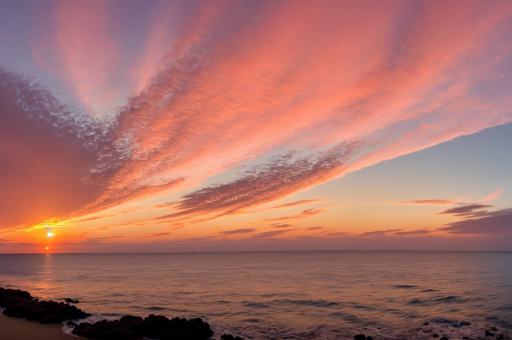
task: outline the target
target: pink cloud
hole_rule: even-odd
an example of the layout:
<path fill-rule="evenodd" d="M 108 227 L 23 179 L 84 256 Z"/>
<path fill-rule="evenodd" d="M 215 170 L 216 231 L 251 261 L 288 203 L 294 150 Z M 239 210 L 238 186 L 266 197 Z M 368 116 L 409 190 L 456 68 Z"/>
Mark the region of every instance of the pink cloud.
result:
<path fill-rule="evenodd" d="M 502 190 L 498 188 L 493 192 L 486 196 L 477 202 L 485 202 L 493 200 L 501 196 L 502 192 L 503 192 Z"/>
<path fill-rule="evenodd" d="M 510 99 L 511 84 L 492 75 L 501 74 L 512 53 L 508 33 L 512 28 L 512 4 L 508 2 L 469 2 L 463 6 L 454 2 L 427 2 L 420 7 L 409 1 L 385 2 L 300 1 L 286 2 L 206 2 L 173 4 L 184 13 L 165 52 L 160 49 L 160 42 L 170 40 L 165 34 L 169 8 L 164 4 L 142 48 L 142 54 L 129 74 L 139 79 L 136 87 L 143 90 L 130 97 L 108 130 L 108 141 L 100 148 L 86 183 L 102 190 L 67 217 L 78 217 L 138 199 L 149 198 L 194 187 L 210 177 L 250 161 L 258 164 L 226 181 L 198 189 L 185 195 L 172 207 L 177 211 L 160 219 L 184 223 L 191 218 L 206 220 L 241 213 L 255 207 L 273 202 L 359 169 L 490 127 L 511 122 Z M 78 93 L 78 97 L 87 105 L 109 102 L 125 90 L 121 85 L 128 75 L 116 77 L 115 66 L 123 50 L 109 32 L 117 25 L 105 1 L 88 5 L 57 1 L 53 9 L 52 23 L 54 28 L 33 42 L 34 56 L 41 67 L 54 68 Z M 60 110 L 52 114 L 60 118 Z"/>
<path fill-rule="evenodd" d="M 436 199 L 432 199 L 434 200 L 419 200 L 402 202 L 388 203 L 390 205 L 453 205 L 458 203 L 452 200 Z"/>

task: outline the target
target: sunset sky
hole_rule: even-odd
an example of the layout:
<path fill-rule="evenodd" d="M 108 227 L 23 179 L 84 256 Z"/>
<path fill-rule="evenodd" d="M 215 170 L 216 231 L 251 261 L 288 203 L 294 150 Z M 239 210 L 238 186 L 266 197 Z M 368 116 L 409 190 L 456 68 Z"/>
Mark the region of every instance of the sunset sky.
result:
<path fill-rule="evenodd" d="M 312 1 L 308 0 L 206 1 L 98 0 L 94 1 L 0 0 L 0 252 L 142 252 L 280 250 L 512 250 L 512 24 L 512 1 Z"/>

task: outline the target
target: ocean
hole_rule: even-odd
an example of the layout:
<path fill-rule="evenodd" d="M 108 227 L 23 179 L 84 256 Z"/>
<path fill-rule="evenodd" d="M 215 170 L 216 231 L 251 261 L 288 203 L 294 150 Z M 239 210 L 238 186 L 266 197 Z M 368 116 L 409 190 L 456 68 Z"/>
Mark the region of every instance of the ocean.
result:
<path fill-rule="evenodd" d="M 39 299 L 62 301 L 66 298 L 79 299 L 78 307 L 93 315 L 89 321 L 118 318 L 126 314 L 142 316 L 160 314 L 169 317 L 204 318 L 217 334 L 229 333 L 251 339 L 330 339 L 353 338 L 354 334 L 363 333 L 377 339 L 431 339 L 436 334 L 453 338 L 485 336 L 483 332 L 489 328 L 499 332 L 510 332 L 512 328 L 512 253 L 492 252 L 334 251 L 330 252 L 256 252 L 131 254 L 1 254 L 0 259 L 0 287 L 26 290 Z M 64 326 L 65 333 L 71 331 Z"/>

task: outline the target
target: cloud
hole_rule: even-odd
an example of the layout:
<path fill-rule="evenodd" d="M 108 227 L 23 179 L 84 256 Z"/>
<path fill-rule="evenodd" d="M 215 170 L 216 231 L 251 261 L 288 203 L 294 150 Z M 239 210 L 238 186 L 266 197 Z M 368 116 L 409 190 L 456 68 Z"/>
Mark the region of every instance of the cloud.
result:
<path fill-rule="evenodd" d="M 432 233 L 433 232 L 425 229 L 418 229 L 420 230 L 406 231 L 397 231 L 392 234 L 395 236 L 412 236 L 427 235 Z"/>
<path fill-rule="evenodd" d="M 452 200 L 440 199 L 433 199 L 431 200 L 419 200 L 402 202 L 388 203 L 388 205 L 451 205 L 456 204 L 458 203 Z"/>
<path fill-rule="evenodd" d="M 395 232 L 399 232 L 403 230 L 404 229 L 394 229 L 390 230 L 379 230 L 366 232 L 358 235 L 359 236 L 376 236 L 378 237 L 383 236 L 387 236 L 387 234 Z"/>
<path fill-rule="evenodd" d="M 228 235 L 241 234 L 248 233 L 252 233 L 256 230 L 252 228 L 248 228 L 246 229 L 239 229 L 224 231 L 218 232 L 221 234 Z"/>
<path fill-rule="evenodd" d="M 277 209 L 284 209 L 302 205 L 317 203 L 320 203 L 330 201 L 327 199 L 312 199 L 310 200 L 304 200 L 283 204 L 268 208 L 261 211 L 265 211 Z"/>
<path fill-rule="evenodd" d="M 396 229 L 392 229 L 390 230 L 379 230 L 367 232 L 358 235 L 358 236 L 369 237 L 374 237 L 395 236 L 420 236 L 427 235 L 432 233 L 433 232 L 425 229 L 412 230 Z"/>
<path fill-rule="evenodd" d="M 493 207 L 492 205 L 488 205 L 475 203 L 473 204 L 465 204 L 461 206 L 445 210 L 441 212 L 436 214 L 437 215 L 448 215 L 465 216 L 469 216 L 473 215 L 479 211 L 481 209 L 486 208 Z"/>
<path fill-rule="evenodd" d="M 292 224 L 288 224 L 284 223 L 285 224 L 279 223 L 274 223 L 270 225 L 271 227 L 276 228 L 286 228 L 292 226 Z"/>
<path fill-rule="evenodd" d="M 503 191 L 502 190 L 498 188 L 493 192 L 483 198 L 479 201 L 477 202 L 485 202 L 493 200 L 497 198 L 501 195 Z"/>
<path fill-rule="evenodd" d="M 322 236 L 327 236 L 340 237 L 348 235 L 346 232 L 331 232 L 329 233 L 323 233 Z"/>
<path fill-rule="evenodd" d="M 120 235 L 120 236 L 99 237 L 87 237 L 86 239 L 88 243 L 95 244 L 99 244 L 103 243 L 101 241 L 116 239 L 125 237 L 124 235 Z"/>
<path fill-rule="evenodd" d="M 26 223 L 55 216 L 77 218 L 138 199 L 147 199 L 196 187 L 206 179 L 249 162 L 256 165 L 226 181 L 187 193 L 174 207 L 178 212 L 160 217 L 171 220 L 203 219 L 230 216 L 281 199 L 356 170 L 484 129 L 512 121 L 509 99 L 512 83 L 494 75 L 506 72 L 512 52 L 508 33 L 512 28 L 512 5 L 507 2 L 475 3 L 462 7 L 455 3 L 429 2 L 419 5 L 406 2 L 379 2 L 370 6 L 364 2 L 268 2 L 191 2 L 160 2 L 154 13 L 163 13 L 141 46 L 120 46 L 125 39 L 114 34 L 123 26 L 110 14 L 126 12 L 107 9 L 103 3 L 91 5 L 58 3 L 53 14 L 41 27 L 42 38 L 34 41 L 33 51 L 36 62 L 50 72 L 54 69 L 77 94 L 76 108 L 110 101 L 126 90 L 123 70 L 130 74 L 129 61 L 120 58 L 132 50 L 141 51 L 137 68 L 140 92 L 131 92 L 126 105 L 116 108 L 106 124 L 60 102 L 52 89 L 33 86 L 31 82 L 3 72 L 0 103 L 9 106 L 9 116 L 0 125 L 6 126 L 0 145 L 23 144 L 2 150 L 2 164 L 13 164 L 14 169 L 3 170 L 0 179 L 8 188 L 1 215 L 12 210 L 4 225 Z M 170 40 L 165 31 L 174 34 L 158 65 L 150 64 L 163 54 L 159 42 Z M 89 32 L 79 31 L 85 21 L 99 23 Z M 180 20 L 165 20 L 167 13 L 182 13 Z M 43 47 L 49 47 L 50 63 L 45 56 Z M 32 170 L 43 164 L 41 174 Z M 121 2 L 111 6 L 128 6 Z M 16 124 L 7 122 L 12 117 Z"/>
<path fill-rule="evenodd" d="M 156 233 L 145 236 L 147 237 L 157 237 L 170 235 L 173 233 L 167 232 L 158 232 L 160 233 Z"/>
<path fill-rule="evenodd" d="M 296 229 L 289 229 L 287 230 L 279 230 L 269 231 L 263 232 L 253 236 L 253 238 L 258 239 L 269 238 L 291 231 L 298 230 Z"/>
<path fill-rule="evenodd" d="M 302 211 L 301 213 L 294 215 L 277 218 L 264 219 L 253 223 L 262 223 L 277 222 L 294 221 L 298 220 L 307 219 L 311 217 L 327 211 L 327 209 L 316 209 L 310 208 L 312 209 L 307 209 Z"/>
<path fill-rule="evenodd" d="M 453 234 L 473 234 L 477 235 L 492 234 L 508 234 L 512 233 L 512 209 L 503 209 L 493 212 L 485 212 L 484 217 L 478 218 L 465 219 L 457 222 L 448 223 L 446 228 L 445 226 L 436 230 L 447 232 Z"/>
<path fill-rule="evenodd" d="M 325 228 L 321 227 L 317 227 L 319 226 L 315 227 L 310 227 L 306 229 L 308 230 L 320 230 Z"/>

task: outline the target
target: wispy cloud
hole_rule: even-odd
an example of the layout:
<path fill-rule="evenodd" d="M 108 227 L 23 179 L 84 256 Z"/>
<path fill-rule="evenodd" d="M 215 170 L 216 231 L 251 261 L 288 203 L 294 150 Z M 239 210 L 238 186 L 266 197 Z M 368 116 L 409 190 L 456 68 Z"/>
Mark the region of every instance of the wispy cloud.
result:
<path fill-rule="evenodd" d="M 218 232 L 221 234 L 226 235 L 243 234 L 247 233 L 251 233 L 255 232 L 255 229 L 253 228 L 248 228 L 244 229 L 239 229 L 224 231 Z"/>
<path fill-rule="evenodd" d="M 298 229 L 289 229 L 287 230 L 277 230 L 262 232 L 257 234 L 252 237 L 256 239 L 270 238 L 280 235 L 284 233 L 296 230 Z"/>
<path fill-rule="evenodd" d="M 440 231 L 444 231 L 453 234 L 473 234 L 477 235 L 492 234 L 508 234 L 512 233 L 512 209 L 503 209 L 491 212 L 486 212 L 476 216 L 481 218 L 471 218 L 446 224 L 448 226 L 437 229 Z"/>
<path fill-rule="evenodd" d="M 312 199 L 310 200 L 302 200 L 294 202 L 283 204 L 276 206 L 268 208 L 261 211 L 267 211 L 277 209 L 285 209 L 294 207 L 302 205 L 320 203 L 331 201 L 328 199 Z"/>
<path fill-rule="evenodd" d="M 78 105 L 66 105 L 52 89 L 34 85 L 34 81 L 1 69 L 0 86 L 1 125 L 2 164 L 13 164 L 12 168 L 0 170 L 1 184 L 6 186 L 4 225 L 28 223 L 53 217 L 78 218 L 132 201 L 191 189 L 209 178 L 250 161 L 257 164 L 223 182 L 196 190 L 182 197 L 174 206 L 175 212 L 160 217 L 178 223 L 231 216 L 286 198 L 298 192 L 371 165 L 485 129 L 512 121 L 510 105 L 511 82 L 493 75 L 503 73 L 512 54 L 508 33 L 512 28 L 512 5 L 507 2 L 491 2 L 483 12 L 477 2 L 465 6 L 443 2 L 428 2 L 417 8 L 406 3 L 322 2 L 192 2 L 158 2 L 162 16 L 140 48 L 120 46 L 125 39 L 114 34 L 122 26 L 111 13 L 103 3 L 89 5 L 59 2 L 53 15 L 44 18 L 40 36 L 31 43 L 37 64 L 49 71 L 54 71 L 77 93 Z M 142 61 L 137 67 L 139 92 L 131 92 L 126 105 L 117 107 L 105 122 L 75 108 L 109 102 L 128 90 L 122 83 L 128 78 L 116 75 L 131 68 L 123 57 L 129 49 L 143 53 L 132 58 Z M 159 51 L 164 32 L 173 32 L 173 43 L 165 52 Z M 183 13 L 179 20 L 165 20 L 167 13 Z M 82 30 L 84 21 L 99 24 L 90 30 Z M 170 30 L 165 22 L 177 22 Z M 151 64 L 166 52 L 157 65 Z M 111 6 L 125 6 L 124 1 Z M 397 134 L 396 125 L 404 128 Z"/>
<path fill-rule="evenodd" d="M 304 210 L 300 213 L 295 215 L 287 216 L 276 218 L 272 218 L 261 220 L 253 223 L 262 223 L 279 222 L 283 222 L 300 220 L 309 218 L 327 211 L 327 209 L 315 209 L 311 208 L 313 209 L 308 209 Z"/>
<path fill-rule="evenodd" d="M 499 197 L 500 197 L 503 192 L 502 190 L 498 188 L 493 192 L 486 196 L 477 202 L 486 202 L 491 201 Z"/>
<path fill-rule="evenodd" d="M 433 199 L 429 200 L 420 200 L 410 201 L 400 202 L 388 203 L 388 205 L 453 205 L 458 203 L 454 201 L 446 199 Z"/>
<path fill-rule="evenodd" d="M 145 236 L 147 237 L 158 237 L 171 235 L 173 233 L 167 232 L 158 232 L 160 233 L 155 233 L 148 235 Z"/>
<path fill-rule="evenodd" d="M 398 229 L 392 229 L 390 230 L 379 230 L 367 232 L 358 235 L 358 236 L 369 237 L 374 237 L 395 236 L 419 236 L 428 235 L 432 233 L 433 231 L 425 229 L 410 230 Z"/>
<path fill-rule="evenodd" d="M 484 208 L 489 208 L 494 206 L 490 205 L 488 205 L 475 203 L 473 204 L 465 204 L 461 206 L 445 210 L 439 213 L 436 214 L 439 215 L 448 215 L 465 216 L 469 216 L 473 215 L 479 211 Z"/>
<path fill-rule="evenodd" d="M 270 225 L 271 227 L 276 228 L 285 228 L 293 226 L 291 225 L 293 224 L 281 223 L 274 223 Z"/>

